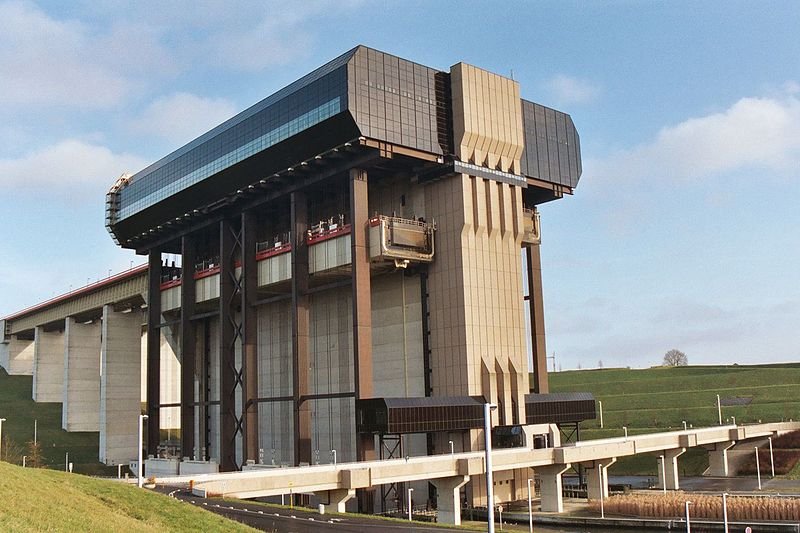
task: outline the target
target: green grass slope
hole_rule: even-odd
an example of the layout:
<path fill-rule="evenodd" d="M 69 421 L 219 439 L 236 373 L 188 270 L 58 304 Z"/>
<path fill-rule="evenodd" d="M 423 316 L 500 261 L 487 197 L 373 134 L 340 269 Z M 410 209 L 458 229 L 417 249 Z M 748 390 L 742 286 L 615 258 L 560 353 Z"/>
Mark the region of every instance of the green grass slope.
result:
<path fill-rule="evenodd" d="M 738 423 L 769 422 L 800 418 L 800 364 L 777 364 L 773 365 L 758 365 L 663 367 L 644 369 L 605 369 L 568 371 L 549 374 L 550 391 L 555 392 L 590 392 L 603 403 L 604 429 L 599 429 L 599 419 L 581 424 L 581 440 L 619 436 L 623 434 L 622 426 L 627 426 L 630 434 L 669 430 L 683 427 L 682 421 L 697 427 L 718 425 L 716 394 L 723 399 L 744 397 L 753 399 L 749 405 L 722 407 L 723 423 L 733 415 Z M 638 456 L 621 460 L 612 469 L 612 473 L 657 474 L 655 456 Z M 707 466 L 707 454 L 702 450 L 691 449 L 681 458 L 680 463 L 688 475 L 701 473 Z"/>
<path fill-rule="evenodd" d="M 65 469 L 65 454 L 68 453 L 75 472 L 96 474 L 116 472 L 116 468 L 108 468 L 98 462 L 99 433 L 95 432 L 67 432 L 61 429 L 61 403 L 37 403 L 32 400 L 32 376 L 10 376 L 0 367 L 0 418 L 7 418 L 2 427 L 3 439 L 2 460 L 21 465 L 22 455 L 28 455 L 27 443 L 33 440 L 34 430 L 34 420 L 38 420 L 38 441 L 41 445 L 45 466 L 58 469 Z M 8 438 L 12 446 L 6 447 Z"/>
<path fill-rule="evenodd" d="M 76 531 L 86 532 L 99 531 L 152 532 L 175 531 L 233 532 L 240 531 L 255 531 L 246 526 L 160 494 L 121 483 L 42 469 L 23 468 L 0 461 L 0 532 Z"/>

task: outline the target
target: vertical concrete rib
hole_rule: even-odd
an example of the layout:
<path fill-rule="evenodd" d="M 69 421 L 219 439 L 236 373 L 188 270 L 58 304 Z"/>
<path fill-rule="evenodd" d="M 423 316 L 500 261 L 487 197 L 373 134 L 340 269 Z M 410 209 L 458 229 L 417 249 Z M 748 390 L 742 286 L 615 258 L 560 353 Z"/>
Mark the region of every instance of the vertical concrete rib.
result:
<path fill-rule="evenodd" d="M 141 413 L 141 357 L 142 314 L 139 310 L 126 313 L 115 312 L 111 306 L 107 305 L 103 307 L 101 353 L 100 411 L 99 460 L 108 465 L 124 464 L 137 457 L 138 417 Z M 155 453 L 155 448 L 149 448 L 150 452 Z"/>
<path fill-rule="evenodd" d="M 530 325 L 534 380 L 532 386 L 532 392 L 544 394 L 548 392 L 547 359 L 545 338 L 543 294 L 540 249 L 539 245 L 527 245 L 525 249 L 526 257 L 529 299 L 528 303 L 530 312 Z"/>
<path fill-rule="evenodd" d="M 310 405 L 305 398 L 309 393 L 309 351 L 310 319 L 308 290 L 309 270 L 309 253 L 306 238 L 308 223 L 308 202 L 304 192 L 294 192 L 291 196 L 291 203 L 292 261 L 292 332 L 294 427 L 294 454 L 295 464 L 311 463 L 311 414 Z"/>
<path fill-rule="evenodd" d="M 63 398 L 64 352 L 64 336 L 62 331 L 47 331 L 43 326 L 35 326 L 34 353 L 34 368 L 32 390 L 32 399 L 37 402 L 61 402 Z"/>
<path fill-rule="evenodd" d="M 101 334 L 101 326 L 99 321 L 86 324 L 78 323 L 72 316 L 65 319 L 64 350 L 62 429 L 70 432 L 79 431 L 99 431 L 100 390 Z"/>
<path fill-rule="evenodd" d="M 160 286 L 162 265 L 161 250 L 150 250 L 148 259 L 149 267 L 148 273 L 147 322 L 147 405 L 148 422 L 147 449 L 149 454 L 156 454 L 160 441 L 160 386 L 161 334 L 160 330 L 161 320 L 161 299 Z"/>
<path fill-rule="evenodd" d="M 235 313 L 238 306 L 235 301 L 237 294 L 237 286 L 235 270 L 235 229 L 231 220 L 223 219 L 219 225 L 220 259 L 219 335 L 220 393 L 220 466 L 223 471 L 239 470 L 236 458 L 236 439 L 237 427 L 236 404 L 236 390 L 237 378 L 235 345 L 238 332 Z"/>
<path fill-rule="evenodd" d="M 187 235 L 182 238 L 181 305 L 180 351 L 181 355 L 181 456 L 195 458 L 200 453 L 195 442 L 195 393 L 196 351 L 196 333 L 194 325 L 191 319 L 194 314 L 196 292 L 194 274 L 194 266 L 196 262 L 196 247 L 195 236 Z"/>
<path fill-rule="evenodd" d="M 242 215 L 242 289 L 241 312 L 243 335 L 242 343 L 243 361 L 243 381 L 242 400 L 244 423 L 244 461 L 250 460 L 258 462 L 258 450 L 259 446 L 258 437 L 258 405 L 256 401 L 258 394 L 258 362 L 257 339 L 258 331 L 257 310 L 254 304 L 257 299 L 258 273 L 255 256 L 256 248 L 256 215 L 250 211 L 244 211 Z"/>

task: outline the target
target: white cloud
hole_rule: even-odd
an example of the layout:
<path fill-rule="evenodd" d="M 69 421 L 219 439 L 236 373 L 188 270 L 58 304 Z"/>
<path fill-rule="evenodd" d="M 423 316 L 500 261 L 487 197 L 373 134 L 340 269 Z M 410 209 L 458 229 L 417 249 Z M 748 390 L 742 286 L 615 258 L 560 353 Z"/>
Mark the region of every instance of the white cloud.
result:
<path fill-rule="evenodd" d="M 233 102 L 225 99 L 204 98 L 193 94 L 180 92 L 160 98 L 152 102 L 145 110 L 140 118 L 132 123 L 132 128 L 136 131 L 156 135 L 176 144 L 184 144 L 224 121 L 234 115 L 237 109 Z"/>
<path fill-rule="evenodd" d="M 145 161 L 130 154 L 116 154 L 106 147 L 74 139 L 67 139 L 15 159 L 0 159 L 0 189 L 6 195 L 14 190 L 35 190 L 43 192 L 50 190 L 80 189 L 89 186 L 111 186 L 116 178 L 124 172 L 136 172 L 145 166 Z"/>
<path fill-rule="evenodd" d="M 340 15 L 360 4 L 357 0 L 344 1 L 316 0 L 303 2 L 270 1 L 261 3 L 259 10 L 230 8 L 226 5 L 227 17 L 236 17 L 220 25 L 218 17 L 214 22 L 215 29 L 205 43 L 205 55 L 221 67 L 247 71 L 258 71 L 271 66 L 289 64 L 297 59 L 308 55 L 319 29 L 326 22 L 320 18 L 329 18 L 332 13 Z M 246 2 L 250 8 L 254 5 Z"/>
<path fill-rule="evenodd" d="M 800 162 L 800 100 L 787 84 L 787 92 L 783 96 L 742 98 L 723 112 L 688 119 L 676 125 L 663 128 L 652 141 L 612 155 L 602 160 L 588 161 L 586 167 L 594 169 L 590 179 L 596 181 L 623 183 L 657 180 L 685 182 L 750 168 L 757 168 L 779 171 L 795 168 Z"/>
<path fill-rule="evenodd" d="M 545 84 L 547 88 L 551 93 L 554 99 L 559 105 L 580 104 L 590 103 L 596 100 L 600 93 L 600 88 L 587 80 L 572 77 L 562 74 L 555 76 Z"/>
<path fill-rule="evenodd" d="M 0 3 L 0 71 L 4 73 L 0 89 L 0 101 L 3 105 L 40 104 L 72 105 L 83 108 L 108 107 L 120 101 L 129 91 L 123 77 L 93 60 L 93 50 L 87 27 L 76 21 L 59 21 L 51 18 L 32 4 L 14 2 Z"/>

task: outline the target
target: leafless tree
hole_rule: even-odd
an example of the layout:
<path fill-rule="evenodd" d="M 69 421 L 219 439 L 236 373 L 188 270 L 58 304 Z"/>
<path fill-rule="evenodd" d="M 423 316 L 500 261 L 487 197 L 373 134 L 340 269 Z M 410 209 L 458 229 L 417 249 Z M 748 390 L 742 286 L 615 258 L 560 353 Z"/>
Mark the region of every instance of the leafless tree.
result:
<path fill-rule="evenodd" d="M 675 349 L 671 349 L 664 355 L 663 362 L 663 366 L 688 366 L 688 359 L 685 353 L 679 350 Z"/>

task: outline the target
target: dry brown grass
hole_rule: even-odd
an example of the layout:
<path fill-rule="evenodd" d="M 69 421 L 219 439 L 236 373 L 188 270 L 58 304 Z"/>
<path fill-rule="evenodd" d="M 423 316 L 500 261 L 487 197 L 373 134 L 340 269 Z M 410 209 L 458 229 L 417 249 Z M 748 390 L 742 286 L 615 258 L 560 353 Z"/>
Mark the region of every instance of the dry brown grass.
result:
<path fill-rule="evenodd" d="M 633 494 L 612 496 L 604 502 L 604 511 L 608 514 L 643 517 L 661 518 L 684 517 L 686 500 L 693 501 L 689 511 L 692 517 L 722 520 L 723 513 L 721 496 L 689 494 L 678 491 L 666 494 L 653 495 Z M 800 517 L 800 498 L 770 497 L 751 497 L 727 496 L 728 518 L 733 521 L 750 520 L 799 521 Z M 589 507 L 599 512 L 599 501 L 592 501 Z"/>

